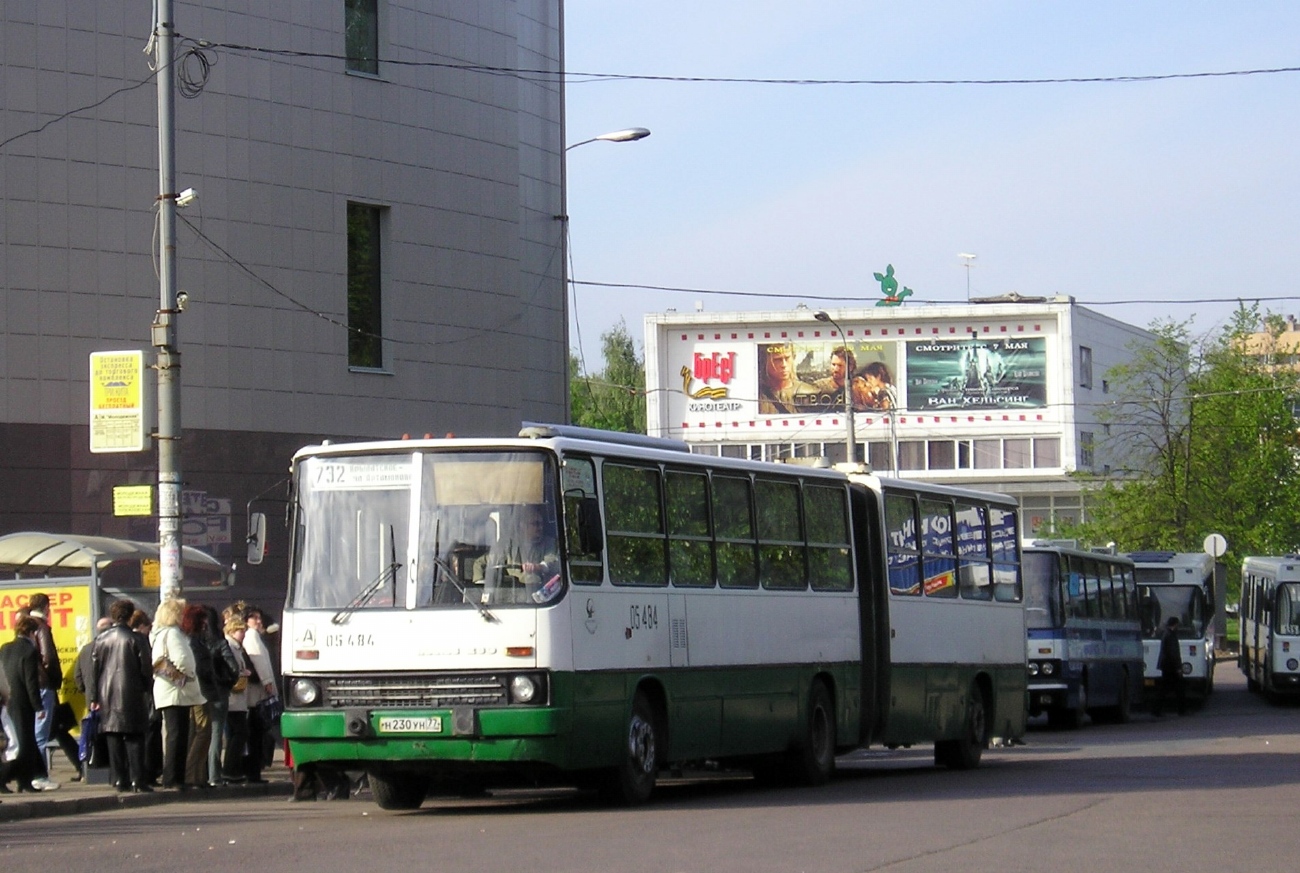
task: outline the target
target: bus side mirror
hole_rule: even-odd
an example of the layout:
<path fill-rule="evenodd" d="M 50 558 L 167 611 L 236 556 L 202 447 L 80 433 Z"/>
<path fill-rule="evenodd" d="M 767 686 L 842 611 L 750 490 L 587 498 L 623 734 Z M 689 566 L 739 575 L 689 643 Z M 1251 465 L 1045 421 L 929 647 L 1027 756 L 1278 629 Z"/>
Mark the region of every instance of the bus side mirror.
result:
<path fill-rule="evenodd" d="M 247 564 L 258 565 L 262 563 L 265 554 L 266 540 L 266 517 L 263 512 L 249 513 L 248 522 L 247 551 Z"/>
<path fill-rule="evenodd" d="M 598 501 L 596 497 L 582 497 L 578 506 L 578 517 L 579 551 L 583 554 L 593 555 L 603 553 L 603 530 L 600 517 Z"/>

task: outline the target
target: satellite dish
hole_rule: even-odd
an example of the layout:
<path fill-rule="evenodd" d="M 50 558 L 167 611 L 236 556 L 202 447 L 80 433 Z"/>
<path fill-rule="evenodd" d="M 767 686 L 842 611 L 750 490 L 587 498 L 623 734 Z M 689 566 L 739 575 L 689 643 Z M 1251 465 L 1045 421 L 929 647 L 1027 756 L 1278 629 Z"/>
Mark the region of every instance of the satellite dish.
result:
<path fill-rule="evenodd" d="M 1223 556 L 1226 552 L 1228 545 L 1226 538 L 1222 535 L 1218 533 L 1212 533 L 1205 538 L 1203 545 L 1205 553 L 1217 559 Z"/>

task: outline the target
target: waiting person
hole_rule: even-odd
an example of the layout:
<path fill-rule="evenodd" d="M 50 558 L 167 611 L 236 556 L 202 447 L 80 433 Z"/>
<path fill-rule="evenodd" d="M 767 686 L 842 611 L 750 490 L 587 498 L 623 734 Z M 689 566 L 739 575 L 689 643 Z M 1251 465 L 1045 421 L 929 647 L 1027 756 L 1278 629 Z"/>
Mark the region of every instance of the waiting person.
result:
<path fill-rule="evenodd" d="M 14 626 L 14 639 L 0 647 L 0 670 L 6 690 L 3 717 L 10 743 L 0 764 L 0 793 L 10 793 L 6 783 L 16 781 L 19 792 L 45 791 L 35 781 L 46 776 L 43 751 L 36 740 L 36 717 L 41 708 L 40 659 L 37 640 L 40 627 L 40 620 L 29 615 L 18 619 Z"/>
<path fill-rule="evenodd" d="M 1175 698 L 1179 716 L 1184 715 L 1186 711 L 1186 691 L 1180 643 L 1178 633 L 1180 621 L 1176 615 L 1168 619 L 1164 632 L 1161 637 L 1157 665 L 1161 675 L 1156 699 L 1152 711 L 1154 716 L 1162 716 L 1165 705 L 1171 695 Z"/>
<path fill-rule="evenodd" d="M 50 606 L 50 596 L 44 592 L 33 594 L 29 600 L 29 615 L 39 621 L 37 641 L 40 664 L 38 675 L 40 683 L 41 709 L 35 716 L 36 745 L 40 753 L 42 772 L 32 781 L 39 790 L 50 790 L 59 786 L 49 780 L 45 764 L 45 750 L 54 735 L 55 714 L 59 701 L 59 693 L 63 680 L 63 670 L 48 618 Z"/>
<path fill-rule="evenodd" d="M 108 746 L 111 781 L 118 791 L 151 792 L 145 766 L 144 741 L 150 718 L 150 697 L 152 685 L 152 665 L 147 640 L 128 626 L 136 607 L 130 600 L 117 600 L 110 605 L 109 615 L 112 625 L 97 636 L 92 645 L 92 679 L 87 688 L 89 707 L 100 712 L 100 730 Z"/>
<path fill-rule="evenodd" d="M 189 640 L 179 627 L 187 603 L 181 598 L 162 601 L 155 614 L 151 642 L 154 671 L 153 686 L 154 707 L 162 715 L 163 733 L 162 787 L 186 790 L 186 759 L 189 747 L 188 739 L 191 708 L 205 701 L 198 681 L 195 658 Z"/>
<path fill-rule="evenodd" d="M 246 636 L 247 626 L 241 615 L 233 614 L 228 617 L 224 625 L 224 636 L 228 647 L 239 664 L 240 682 L 233 686 L 228 697 L 227 715 L 228 729 L 222 767 L 222 777 L 224 781 L 237 783 L 246 781 L 245 762 L 248 740 L 248 688 L 252 683 L 252 666 L 245 653 L 242 644 Z"/>
<path fill-rule="evenodd" d="M 266 740 L 274 726 L 267 721 L 258 705 L 264 701 L 278 696 L 276 678 L 270 653 L 263 636 L 266 630 L 264 616 L 260 608 L 251 605 L 244 608 L 246 631 L 242 646 L 252 666 L 252 675 L 247 693 L 249 739 L 244 771 L 248 781 L 252 783 L 264 782 L 261 771 L 270 762 L 266 751 Z"/>
<path fill-rule="evenodd" d="M 162 715 L 157 712 L 153 699 L 151 681 L 147 698 L 149 716 L 144 747 L 146 778 L 149 785 L 157 788 L 162 770 L 163 745 L 162 740 Z M 137 609 L 129 619 L 129 626 L 131 630 L 141 636 L 146 648 L 147 663 L 152 665 L 153 661 L 150 639 L 153 627 L 153 621 L 145 611 Z"/>
<path fill-rule="evenodd" d="M 197 603 L 185 606 L 181 622 L 181 630 L 188 637 L 195 664 L 197 680 L 205 702 L 190 707 L 189 740 L 186 754 L 185 781 L 187 785 L 208 788 L 210 781 L 208 758 L 212 732 L 212 702 L 225 693 L 218 688 L 207 626 L 210 609 Z"/>
<path fill-rule="evenodd" d="M 208 784 L 214 787 L 223 783 L 221 757 L 224 746 L 230 695 L 238 684 L 241 691 L 246 688 L 247 678 L 241 674 L 242 664 L 236 657 L 226 639 L 221 618 L 213 607 L 207 607 L 207 620 L 205 626 L 208 636 L 208 644 L 212 660 L 217 696 L 211 700 L 211 733 L 208 751 Z"/>

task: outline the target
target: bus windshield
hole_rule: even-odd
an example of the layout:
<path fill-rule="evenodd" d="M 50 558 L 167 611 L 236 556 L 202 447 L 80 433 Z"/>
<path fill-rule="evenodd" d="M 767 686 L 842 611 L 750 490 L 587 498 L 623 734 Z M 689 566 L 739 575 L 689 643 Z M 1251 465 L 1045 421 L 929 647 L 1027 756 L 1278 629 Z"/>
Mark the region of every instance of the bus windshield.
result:
<path fill-rule="evenodd" d="M 1059 569 L 1059 559 L 1056 553 L 1025 550 L 1022 556 L 1022 569 L 1025 594 L 1026 626 L 1032 629 L 1056 628 L 1063 626 L 1063 610 L 1060 600 Z"/>
<path fill-rule="evenodd" d="M 479 451 L 308 457 L 299 464 L 296 475 L 296 531 L 289 605 L 298 609 L 335 609 L 348 613 L 363 609 L 452 608 L 546 604 L 560 595 L 564 586 L 555 507 L 554 463 L 542 452 Z M 412 556 L 412 536 L 418 547 Z"/>
<path fill-rule="evenodd" d="M 1169 617 L 1178 617 L 1180 622 L 1178 633 L 1179 639 L 1201 639 L 1205 631 L 1205 595 L 1200 587 L 1180 585 L 1154 585 L 1142 587 L 1143 626 L 1144 634 L 1149 638 L 1158 637 Z"/>

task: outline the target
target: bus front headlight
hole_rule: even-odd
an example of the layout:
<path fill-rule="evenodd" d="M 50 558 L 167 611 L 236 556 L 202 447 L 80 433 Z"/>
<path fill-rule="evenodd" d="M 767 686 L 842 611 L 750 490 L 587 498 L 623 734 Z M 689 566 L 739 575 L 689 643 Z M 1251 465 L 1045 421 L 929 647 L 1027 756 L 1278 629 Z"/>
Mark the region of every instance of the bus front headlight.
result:
<path fill-rule="evenodd" d="M 319 685 L 314 680 L 303 678 L 294 678 L 289 685 L 289 692 L 290 704 L 294 706 L 312 706 L 319 702 L 321 697 Z"/>
<path fill-rule="evenodd" d="M 1029 662 L 1028 667 L 1028 675 L 1031 677 L 1037 676 L 1039 672 L 1039 664 L 1036 662 Z"/>
<path fill-rule="evenodd" d="M 1298 660 L 1293 658 L 1286 661 L 1286 666 L 1287 670 L 1292 671 L 1296 671 L 1300 666 L 1300 662 L 1296 661 Z"/>
<path fill-rule="evenodd" d="M 1054 665 L 1051 661 L 1041 663 L 1041 669 L 1043 676 L 1051 676 L 1055 671 Z"/>
<path fill-rule="evenodd" d="M 532 703 L 536 697 L 539 689 L 537 684 L 532 676 L 520 674 L 513 677 L 510 683 L 510 693 L 512 702 L 519 703 Z"/>

